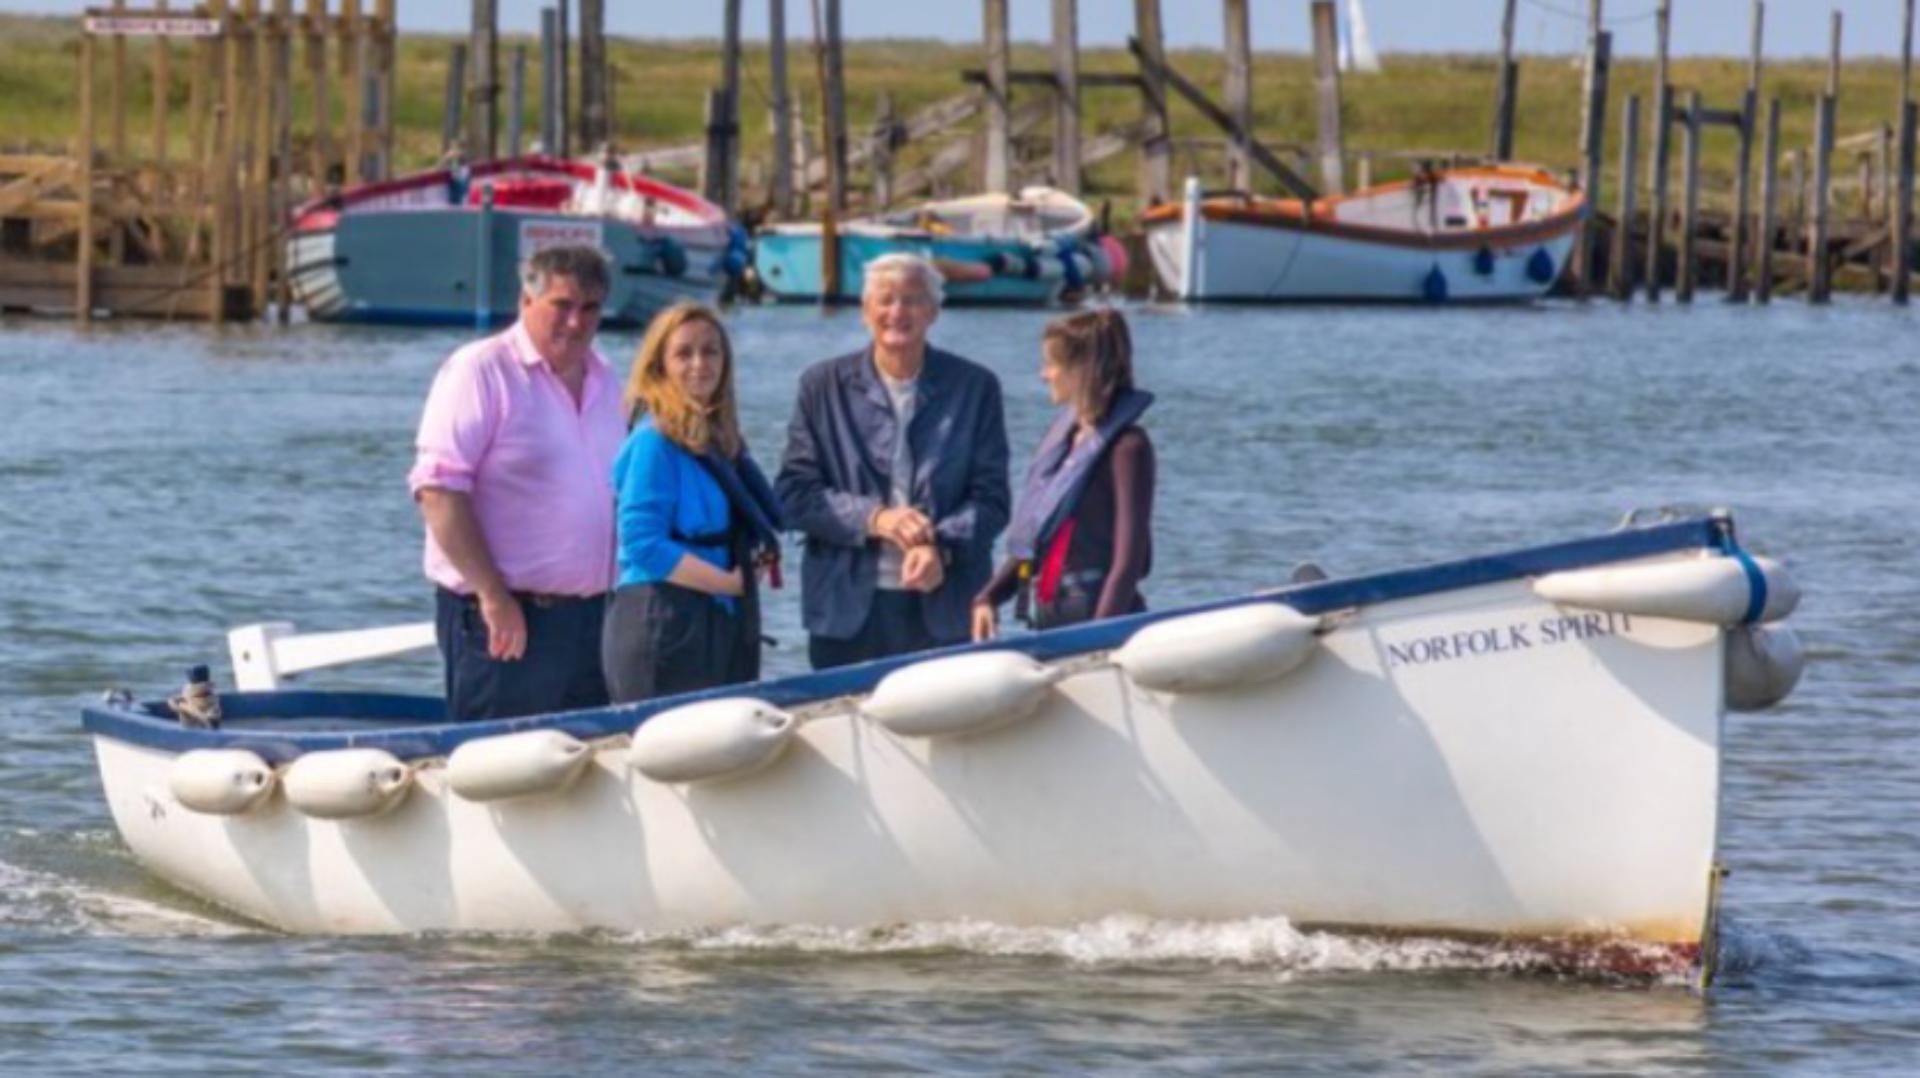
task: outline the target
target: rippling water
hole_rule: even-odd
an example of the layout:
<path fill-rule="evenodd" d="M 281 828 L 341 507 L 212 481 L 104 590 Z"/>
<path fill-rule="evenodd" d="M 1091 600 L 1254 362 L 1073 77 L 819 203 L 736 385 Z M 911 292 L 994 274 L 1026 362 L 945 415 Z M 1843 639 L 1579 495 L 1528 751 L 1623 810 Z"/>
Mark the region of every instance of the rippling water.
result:
<path fill-rule="evenodd" d="M 1728 716 L 1724 795 L 1726 970 L 1715 992 L 1540 975 L 1523 953 L 1434 941 L 1350 939 L 1297 931 L 1281 919 L 1206 925 L 1119 918 L 1043 931 L 973 923 L 716 932 L 662 937 L 291 939 L 235 921 L 161 885 L 132 862 L 108 820 L 77 709 L 108 685 L 158 693 L 191 661 L 222 660 L 225 628 L 269 618 L 340 629 L 429 617 L 415 514 L 403 487 L 414 420 L 432 370 L 461 335 L 373 330 L 111 326 L 83 334 L 49 323 L 0 322 L 0 641 L 0 1067 L 13 1072 L 402 1069 L 492 1073 L 655 1069 L 1460 1071 L 1801 1069 L 1887 1072 L 1920 1059 L 1920 591 L 1914 536 L 1920 533 L 1920 316 L 1862 302 L 1738 311 L 1707 301 L 1690 310 L 1559 306 L 1510 310 L 1136 310 L 1140 380 L 1162 396 L 1151 417 L 1163 473 L 1152 603 L 1168 606 L 1274 583 L 1309 556 L 1337 572 L 1380 569 L 1599 532 L 1633 506 L 1732 506 L 1748 545 L 1786 559 L 1808 593 L 1796 620 L 1814 660 L 1796 696 L 1770 714 Z M 750 441 L 774 460 L 799 369 L 862 339 L 853 314 L 760 308 L 732 315 Z M 989 364 L 1004 377 L 1017 458 L 1036 440 L 1045 413 L 1033 349 L 1043 313 L 955 311 L 944 315 L 934 339 Z M 345 671 L 328 683 L 429 691 L 437 671 L 424 657 Z M 804 665 L 793 594 L 769 610 L 775 673 Z M 623 366 L 634 337 L 604 342 Z"/>

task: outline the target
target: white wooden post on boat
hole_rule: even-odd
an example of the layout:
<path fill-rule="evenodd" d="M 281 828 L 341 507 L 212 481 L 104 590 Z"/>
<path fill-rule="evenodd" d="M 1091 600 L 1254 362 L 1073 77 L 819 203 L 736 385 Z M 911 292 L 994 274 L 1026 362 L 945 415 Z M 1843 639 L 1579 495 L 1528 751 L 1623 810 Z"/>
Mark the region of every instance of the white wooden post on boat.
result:
<path fill-rule="evenodd" d="M 1183 203 L 1180 282 L 1180 299 L 1190 301 L 1199 296 L 1204 285 L 1200 263 L 1200 234 L 1203 224 L 1201 185 L 1197 177 L 1188 176 L 1183 187 Z"/>
<path fill-rule="evenodd" d="M 435 646 L 436 640 L 434 623 L 424 622 L 370 629 L 297 635 L 292 622 L 269 622 L 238 627 L 227 634 L 236 687 L 239 691 L 271 691 L 281 688 L 284 680 L 302 672 L 395 656 Z"/>

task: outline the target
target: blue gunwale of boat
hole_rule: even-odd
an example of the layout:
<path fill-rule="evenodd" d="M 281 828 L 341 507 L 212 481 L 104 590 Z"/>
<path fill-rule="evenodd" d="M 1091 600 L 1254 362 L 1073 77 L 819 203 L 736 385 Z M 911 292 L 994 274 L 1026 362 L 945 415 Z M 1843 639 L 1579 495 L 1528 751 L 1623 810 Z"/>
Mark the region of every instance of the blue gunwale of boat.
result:
<path fill-rule="evenodd" d="M 889 672 L 933 657 L 996 649 L 1020 651 L 1042 661 L 1117 648 L 1143 625 L 1180 616 L 1265 602 L 1279 602 L 1309 615 L 1406 599 L 1693 548 L 1732 549 L 1734 542 L 1732 520 L 1718 515 L 1650 526 L 1582 539 L 1384 573 L 1320 582 L 984 643 L 961 645 L 749 685 L 735 685 L 621 706 L 502 720 L 461 723 L 446 722 L 441 698 L 416 695 L 303 691 L 222 694 L 228 724 L 215 731 L 179 726 L 162 702 L 83 708 L 82 725 L 89 733 L 141 746 L 179 752 L 200 748 L 246 748 L 272 763 L 283 763 L 306 752 L 353 747 L 378 747 L 404 759 L 443 756 L 465 741 L 533 729 L 558 729 L 585 740 L 629 732 L 651 715 L 695 701 L 749 695 L 786 709 L 869 691 Z M 320 720 L 351 721 L 356 729 L 311 729 Z"/>

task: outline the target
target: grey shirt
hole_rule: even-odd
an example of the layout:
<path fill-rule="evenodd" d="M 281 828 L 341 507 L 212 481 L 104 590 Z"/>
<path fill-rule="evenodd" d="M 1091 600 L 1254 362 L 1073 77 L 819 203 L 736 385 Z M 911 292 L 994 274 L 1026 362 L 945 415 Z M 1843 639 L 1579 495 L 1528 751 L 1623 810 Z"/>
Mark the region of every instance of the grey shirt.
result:
<path fill-rule="evenodd" d="M 910 440 L 905 437 L 897 437 L 892 456 L 888 506 L 896 508 L 910 506 L 913 464 Z M 909 429 L 916 409 L 917 379 L 897 380 L 879 370 L 876 363 L 876 371 L 887 391 L 899 430 L 903 432 Z M 896 544 L 882 540 L 875 586 L 884 590 L 903 590 L 902 573 L 904 554 Z"/>

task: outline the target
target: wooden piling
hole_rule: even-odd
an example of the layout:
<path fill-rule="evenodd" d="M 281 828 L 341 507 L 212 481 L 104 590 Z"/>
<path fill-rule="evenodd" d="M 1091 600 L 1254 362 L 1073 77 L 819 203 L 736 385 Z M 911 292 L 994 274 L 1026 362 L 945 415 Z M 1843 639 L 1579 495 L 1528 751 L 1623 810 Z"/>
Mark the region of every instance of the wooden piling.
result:
<path fill-rule="evenodd" d="M 359 45 L 364 28 L 361 17 L 361 0 L 342 0 L 340 58 L 345 109 L 342 157 L 346 183 L 350 184 L 362 181 L 361 167 L 363 156 L 364 127 L 362 122 L 365 75 L 363 68 L 364 54 Z"/>
<path fill-rule="evenodd" d="M 722 107 L 718 145 L 720 151 L 718 165 L 719 179 L 713 200 L 730 214 L 738 213 L 739 205 L 740 113 L 741 0 L 724 0 L 722 38 Z"/>
<path fill-rule="evenodd" d="M 596 154 L 611 141 L 611 119 L 608 90 L 608 66 L 605 31 L 605 0 L 579 0 L 580 101 L 582 149 Z M 727 25 L 731 32 L 732 43 L 730 49 L 732 73 L 727 80 L 731 97 L 728 113 L 738 133 L 738 74 L 739 0 L 727 0 Z M 730 208 L 734 206 L 735 199 L 726 203 Z M 737 156 L 737 133 L 734 152 Z"/>
<path fill-rule="evenodd" d="M 557 156 L 561 153 L 559 143 L 559 95 L 560 87 L 558 27 L 558 13 L 556 8 L 548 6 L 541 8 L 540 28 L 541 72 L 540 134 L 542 154 Z"/>
<path fill-rule="evenodd" d="M 1162 203 L 1170 199 L 1171 133 L 1167 112 L 1165 80 L 1162 69 L 1165 63 L 1164 38 L 1159 0 L 1134 0 L 1136 40 L 1152 62 L 1140 66 L 1139 83 L 1142 102 L 1139 167 L 1139 192 L 1141 203 L 1149 205 Z"/>
<path fill-rule="evenodd" d="M 1899 102 L 1896 111 L 1896 123 L 1899 129 L 1893 186 L 1888 267 L 1894 304 L 1906 305 L 1909 299 L 1909 275 L 1911 268 L 1912 201 L 1914 194 L 1915 138 L 1914 104 L 1912 100 L 1911 74 L 1915 9 L 1915 0 L 1904 0 L 1900 57 Z"/>
<path fill-rule="evenodd" d="M 1900 143 L 1897 168 L 1894 217 L 1890 227 L 1889 274 L 1892 280 L 1892 298 L 1897 305 L 1906 305 L 1909 297 L 1909 277 L 1912 268 L 1911 245 L 1911 207 L 1914 191 L 1916 125 L 1920 123 L 1920 107 L 1910 100 L 1905 102 L 1902 109 Z"/>
<path fill-rule="evenodd" d="M 171 42 L 167 36 L 157 36 L 152 39 L 151 68 L 152 92 L 151 99 L 151 155 L 155 164 L 164 172 L 164 166 L 169 157 L 167 142 L 168 115 L 170 110 L 170 64 Z M 155 9 L 164 15 L 169 11 L 168 0 L 157 0 Z"/>
<path fill-rule="evenodd" d="M 378 43 L 374 28 L 369 21 L 356 41 L 362 82 L 361 93 L 361 151 L 358 162 L 358 172 L 361 182 L 370 182 L 381 178 L 380 153 L 376 148 L 385 108 L 383 80 L 377 68 Z"/>
<path fill-rule="evenodd" d="M 1077 40 L 1077 0 L 1052 0 L 1052 34 L 1051 45 L 1054 81 L 1054 118 L 1053 181 L 1056 187 L 1076 195 L 1080 194 L 1083 182 L 1080 147 L 1080 103 Z"/>
<path fill-rule="evenodd" d="M 841 264 L 838 220 L 846 201 L 846 168 L 844 99 L 840 65 L 840 0 L 825 0 L 813 5 L 815 53 L 822 103 L 822 120 L 828 195 L 821 211 L 821 302 L 828 307 L 838 302 L 841 279 Z"/>
<path fill-rule="evenodd" d="M 246 264 L 247 254 L 253 249 L 255 220 L 250 196 L 255 112 L 256 46 L 250 35 L 259 0 L 232 0 L 233 15 L 230 48 L 235 59 L 234 92 L 229 99 L 229 129 L 233 152 L 234 186 L 232 190 L 232 212 L 234 220 L 233 244 L 230 264 L 232 271 L 243 280 L 251 279 Z M 118 264 L 121 252 L 118 248 L 119 228 L 112 228 L 109 234 L 109 259 Z"/>
<path fill-rule="evenodd" d="M 897 127 L 897 121 L 892 95 L 883 90 L 879 95 L 868 160 L 871 179 L 872 209 L 883 212 L 893 201 L 893 161 Z"/>
<path fill-rule="evenodd" d="M 1225 67 L 1225 107 L 1243 134 L 1252 130 L 1251 87 L 1251 51 L 1248 0 L 1223 0 Z M 1253 189 L 1252 160 L 1245 137 L 1233 137 L 1228 140 L 1228 183 L 1233 190 L 1249 191 Z"/>
<path fill-rule="evenodd" d="M 126 100 L 127 69 L 125 36 L 115 32 L 109 39 L 109 150 L 114 165 L 125 161 L 127 154 Z M 110 10 L 115 15 L 123 15 L 126 11 L 126 0 L 112 0 Z"/>
<path fill-rule="evenodd" d="M 272 132 L 272 188 L 270 202 L 270 253 L 275 296 L 276 319 L 282 326 L 289 323 L 291 302 L 290 268 L 286 248 L 286 232 L 291 209 L 292 139 L 292 72 L 293 0 L 274 0 L 270 100 Z"/>
<path fill-rule="evenodd" d="M 1595 288 L 1594 273 L 1598 240 L 1598 231 L 1595 216 L 1603 198 L 1602 180 L 1604 137 L 1612 35 L 1599 29 L 1599 0 L 1594 0 L 1594 32 L 1591 37 L 1588 54 L 1581 141 L 1581 186 L 1587 197 L 1590 211 L 1576 238 L 1575 273 L 1573 280 L 1576 296 L 1585 299 Z"/>
<path fill-rule="evenodd" d="M 1491 154 L 1497 162 L 1512 159 L 1514 117 L 1517 92 L 1517 65 L 1514 59 L 1514 36 L 1517 0 L 1505 0 L 1501 29 L 1501 56 L 1497 83 Z"/>
<path fill-rule="evenodd" d="M 1808 158 L 1810 151 L 1805 148 L 1796 148 L 1788 157 L 1788 189 L 1790 196 L 1788 208 L 1788 220 L 1793 231 L 1795 247 L 1804 252 L 1808 204 Z"/>
<path fill-rule="evenodd" d="M 1729 302 L 1744 302 L 1748 297 L 1747 270 L 1749 238 L 1752 232 L 1751 200 L 1752 151 L 1755 135 L 1757 104 L 1763 64 L 1764 0 L 1753 0 L 1751 6 L 1748 84 L 1742 95 L 1735 170 L 1735 205 L 1730 230 L 1725 283 Z"/>
<path fill-rule="evenodd" d="M 1871 216 L 1885 222 L 1890 222 L 1892 214 L 1893 190 L 1892 176 L 1894 156 L 1894 124 L 1883 122 L 1879 127 L 1879 137 L 1874 154 L 1874 183 Z"/>
<path fill-rule="evenodd" d="M 384 180 L 390 178 L 394 156 L 394 145 L 397 81 L 397 0 L 375 0 L 376 34 L 373 51 L 376 58 L 380 107 L 376 134 L 377 144 L 377 166 L 373 179 Z"/>
<path fill-rule="evenodd" d="M 1612 297 L 1623 302 L 1630 300 L 1634 285 L 1632 235 L 1635 212 L 1637 159 L 1640 122 L 1640 99 L 1638 95 L 1628 95 L 1623 116 L 1621 156 L 1619 173 L 1620 189 L 1610 268 Z"/>
<path fill-rule="evenodd" d="M 91 322 L 94 233 L 93 229 L 95 176 L 94 167 L 96 133 L 94 107 L 95 52 L 94 35 L 83 31 L 80 42 L 79 65 L 79 91 L 80 129 L 75 152 L 79 162 L 79 207 L 75 288 L 75 319 L 83 327 Z"/>
<path fill-rule="evenodd" d="M 572 54 L 571 45 L 572 25 L 569 0 L 556 0 L 556 148 L 555 155 L 566 159 L 572 156 L 577 128 L 573 114 Z"/>
<path fill-rule="evenodd" d="M 1344 190 L 1343 161 L 1344 153 L 1341 126 L 1341 95 L 1338 61 L 1338 41 L 1336 15 L 1332 0 L 1314 0 L 1311 9 L 1317 107 L 1316 112 L 1316 149 L 1323 193 L 1338 194 Z"/>
<path fill-rule="evenodd" d="M 516 44 L 513 50 L 509 71 L 509 100 L 506 118 L 506 142 L 509 156 L 517 157 L 524 153 L 524 118 L 527 58 L 526 46 Z"/>
<path fill-rule="evenodd" d="M 772 149 L 772 165 L 770 181 L 771 209 L 777 217 L 786 218 L 795 215 L 793 154 L 791 149 L 793 136 L 788 79 L 785 20 L 785 0 L 768 0 L 770 101 L 770 126 Z"/>
<path fill-rule="evenodd" d="M 811 184 L 804 181 L 810 174 L 812 146 L 806 123 L 802 97 L 796 96 L 791 103 L 792 113 L 790 124 L 793 139 L 790 150 L 794 175 L 803 181 L 794 185 L 793 196 L 793 217 L 805 216 L 811 212 Z"/>
<path fill-rule="evenodd" d="M 451 153 L 462 137 L 464 92 L 469 47 L 467 43 L 455 42 L 450 47 L 444 92 L 441 154 L 443 158 Z"/>
<path fill-rule="evenodd" d="M 329 70 L 326 60 L 326 32 L 327 9 L 326 0 L 306 0 L 304 24 L 304 54 L 313 111 L 309 171 L 314 183 L 322 187 L 330 183 L 332 150 L 330 138 L 331 116 Z M 199 135 L 194 138 L 196 159 L 202 160 Z M 201 109 L 196 103 L 193 111 L 194 123 L 198 126 Z"/>
<path fill-rule="evenodd" d="M 226 321 L 226 283 L 234 260 L 233 135 L 234 101 L 239 89 L 236 75 L 237 53 L 231 33 L 224 33 L 217 40 L 213 121 L 211 134 L 213 179 L 211 195 L 210 264 L 207 280 L 210 319 L 216 325 Z M 227 0 L 209 0 L 209 11 L 230 30 L 233 22 L 227 9 Z"/>
<path fill-rule="evenodd" d="M 1831 13 L 1830 48 L 1827 86 L 1816 105 L 1816 114 L 1811 221 L 1808 245 L 1808 300 L 1812 303 L 1824 303 L 1830 300 L 1831 264 L 1828 249 L 1829 244 L 1831 160 L 1835 135 L 1835 124 L 1840 72 L 1842 14 L 1837 10 Z"/>
<path fill-rule="evenodd" d="M 985 93 L 987 97 L 983 186 L 985 191 L 1004 192 L 1010 190 L 1010 48 L 1008 34 L 1008 0 L 983 0 L 983 41 L 986 54 L 986 80 Z"/>
<path fill-rule="evenodd" d="M 469 160 L 486 161 L 496 157 L 497 141 L 498 29 L 496 0 L 471 0 L 470 37 L 467 48 L 469 71 L 465 82 L 471 109 L 467 114 L 465 149 Z M 453 123 L 457 113 L 451 95 L 449 101 L 449 122 Z M 458 85 L 450 81 L 448 87 L 450 95 L 458 91 Z M 451 137 L 458 137 L 459 126 L 450 127 Z"/>
<path fill-rule="evenodd" d="M 847 179 L 848 155 L 842 38 L 841 0 L 824 0 L 825 28 L 823 61 L 825 65 L 823 122 L 826 126 L 824 147 L 829 169 L 829 202 L 835 214 L 844 213 L 847 207 Z M 837 284 L 839 267 L 836 257 L 833 267 L 834 278 Z"/>
<path fill-rule="evenodd" d="M 706 92 L 703 110 L 704 143 L 699 166 L 699 184 L 703 198 L 720 206 L 724 197 L 725 143 L 725 121 L 726 95 L 724 89 L 713 87 Z"/>
<path fill-rule="evenodd" d="M 1671 88 L 1668 79 L 1668 55 L 1670 20 L 1670 0 L 1659 0 L 1656 10 L 1656 46 L 1652 108 L 1652 139 L 1650 157 L 1648 234 L 1644 280 L 1648 302 L 1659 302 L 1662 288 L 1662 264 L 1665 222 L 1667 211 L 1667 185 L 1670 168 L 1670 129 L 1672 122 Z"/>
<path fill-rule="evenodd" d="M 1703 106 L 1701 94 L 1696 91 L 1689 94 L 1683 136 L 1682 214 L 1681 219 L 1675 301 L 1690 304 L 1694 297 L 1698 273 L 1697 252 L 1700 145 L 1703 127 L 1701 117 Z"/>
<path fill-rule="evenodd" d="M 262 16 L 260 0 L 243 0 L 246 45 L 249 65 L 246 88 L 246 152 L 243 209 L 247 222 L 241 267 L 248 292 L 250 310 L 257 312 L 265 309 L 273 237 L 269 196 L 269 169 L 271 101 L 259 92 L 271 50 Z"/>
<path fill-rule="evenodd" d="M 1755 275 L 1754 300 L 1764 305 L 1770 301 L 1773 281 L 1773 258 L 1776 239 L 1776 215 L 1778 182 L 1780 99 L 1769 99 L 1765 133 L 1762 145 L 1761 203 L 1760 224 L 1756 234 L 1758 262 Z"/>

